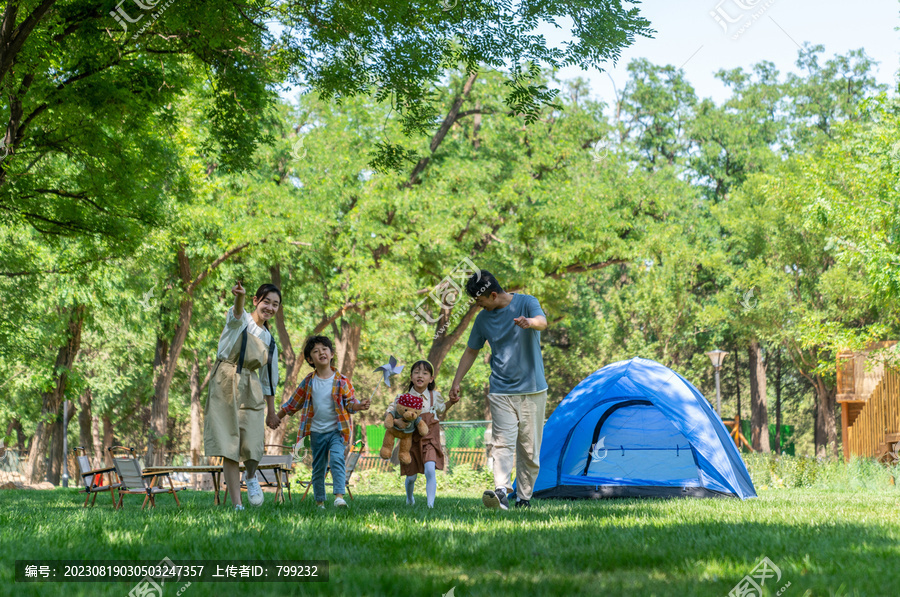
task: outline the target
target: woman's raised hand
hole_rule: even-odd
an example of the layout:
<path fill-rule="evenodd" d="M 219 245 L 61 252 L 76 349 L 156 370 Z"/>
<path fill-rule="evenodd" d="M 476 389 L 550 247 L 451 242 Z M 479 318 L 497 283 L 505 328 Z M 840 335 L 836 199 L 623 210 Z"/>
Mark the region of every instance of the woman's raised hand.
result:
<path fill-rule="evenodd" d="M 240 296 L 244 296 L 246 293 L 245 289 L 242 286 L 241 282 L 237 281 L 236 285 L 231 289 L 232 293 L 237 297 Z"/>

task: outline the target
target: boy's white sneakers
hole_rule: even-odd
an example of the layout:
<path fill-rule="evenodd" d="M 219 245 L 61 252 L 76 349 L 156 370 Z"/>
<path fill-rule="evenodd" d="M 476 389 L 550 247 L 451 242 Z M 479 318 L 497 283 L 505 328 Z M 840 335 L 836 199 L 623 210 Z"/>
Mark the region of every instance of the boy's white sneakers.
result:
<path fill-rule="evenodd" d="M 337 507 L 347 507 L 347 503 L 346 502 L 343 498 L 339 497 L 338 497 L 334 499 L 334 506 Z"/>
<path fill-rule="evenodd" d="M 247 490 L 249 503 L 254 506 L 258 506 L 262 504 L 264 500 L 264 496 L 256 476 L 246 479 Z"/>

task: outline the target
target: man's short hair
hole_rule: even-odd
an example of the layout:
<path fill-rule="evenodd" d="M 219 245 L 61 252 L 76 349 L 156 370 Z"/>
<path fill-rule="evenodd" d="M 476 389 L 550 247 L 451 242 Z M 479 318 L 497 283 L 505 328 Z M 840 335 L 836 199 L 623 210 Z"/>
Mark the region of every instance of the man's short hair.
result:
<path fill-rule="evenodd" d="M 501 295 L 504 291 L 496 279 L 489 271 L 481 270 L 471 276 L 466 283 L 466 292 L 470 297 L 475 298 L 482 296 L 487 296 L 494 292 Z"/>
<path fill-rule="evenodd" d="M 334 356 L 334 347 L 331 341 L 328 337 L 320 335 L 309 337 L 304 346 L 303 352 L 306 362 L 312 366 L 311 359 L 311 354 L 316 344 L 320 344 L 331 350 L 331 351 Z"/>

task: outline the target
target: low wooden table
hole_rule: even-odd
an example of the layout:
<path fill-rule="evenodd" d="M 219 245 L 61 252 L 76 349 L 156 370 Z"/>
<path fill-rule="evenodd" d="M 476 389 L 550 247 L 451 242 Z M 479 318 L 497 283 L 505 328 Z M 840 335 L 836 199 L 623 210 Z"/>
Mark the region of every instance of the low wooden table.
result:
<path fill-rule="evenodd" d="M 180 472 L 190 474 L 200 474 L 207 473 L 212 475 L 215 499 L 215 504 L 224 503 L 224 500 L 220 500 L 220 486 L 219 482 L 220 476 L 223 472 L 223 465 L 198 465 L 196 466 L 158 466 L 144 467 L 143 471 L 147 473 L 170 472 Z M 284 502 L 281 470 L 282 468 L 280 464 L 275 463 L 271 464 L 261 464 L 257 466 L 257 470 L 274 470 L 277 484 L 275 495 L 275 503 Z M 239 468 L 243 472 L 245 469 L 245 465 L 241 464 Z"/>

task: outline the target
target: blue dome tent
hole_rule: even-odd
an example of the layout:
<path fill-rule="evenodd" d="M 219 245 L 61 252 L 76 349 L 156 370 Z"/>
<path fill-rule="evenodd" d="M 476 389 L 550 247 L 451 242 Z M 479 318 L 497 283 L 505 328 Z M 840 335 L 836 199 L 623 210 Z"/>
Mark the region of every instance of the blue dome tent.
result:
<path fill-rule="evenodd" d="M 738 497 L 742 499 L 757 497 L 748 472 L 726 428 L 708 402 L 694 386 L 674 371 L 652 360 L 634 358 L 608 365 L 590 375 L 569 393 L 553 413 L 544 428 L 540 459 L 541 466 L 534 490 L 533 498 L 682 497 Z"/>

